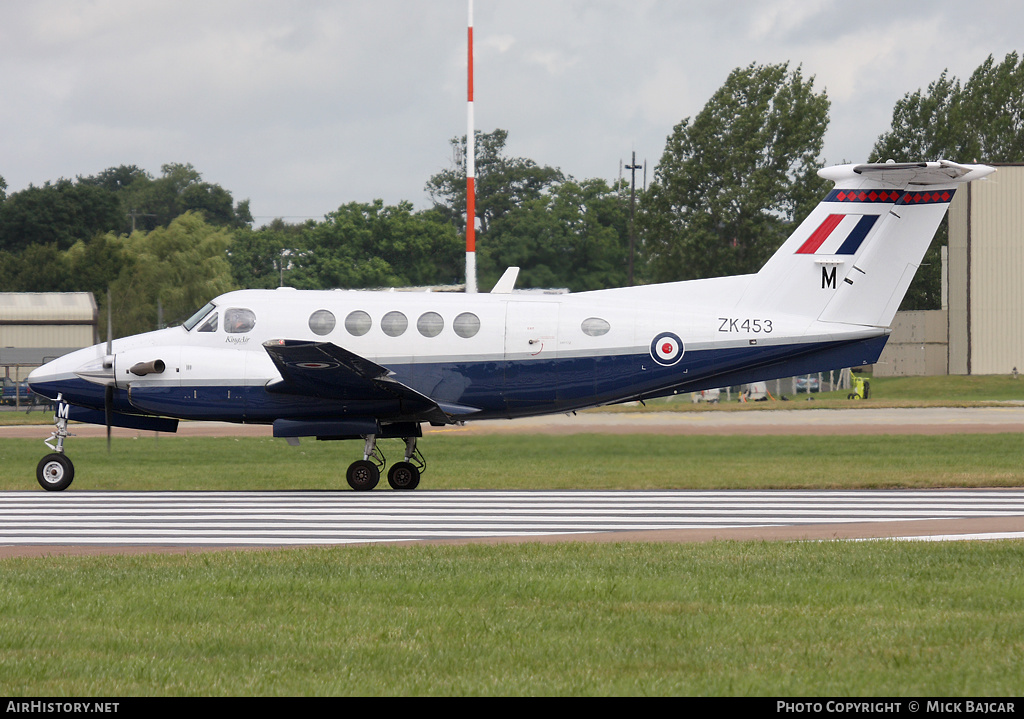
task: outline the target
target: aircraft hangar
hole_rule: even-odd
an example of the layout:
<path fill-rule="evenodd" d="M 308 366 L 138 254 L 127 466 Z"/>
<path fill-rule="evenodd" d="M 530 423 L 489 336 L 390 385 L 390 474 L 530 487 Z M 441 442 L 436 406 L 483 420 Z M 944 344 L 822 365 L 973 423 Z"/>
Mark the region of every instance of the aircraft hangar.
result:
<path fill-rule="evenodd" d="M 52 359 L 96 342 L 98 311 L 93 294 L 88 292 L 46 293 L 22 293 L 0 292 L 0 368 L 5 385 L 24 380 L 30 370 Z"/>

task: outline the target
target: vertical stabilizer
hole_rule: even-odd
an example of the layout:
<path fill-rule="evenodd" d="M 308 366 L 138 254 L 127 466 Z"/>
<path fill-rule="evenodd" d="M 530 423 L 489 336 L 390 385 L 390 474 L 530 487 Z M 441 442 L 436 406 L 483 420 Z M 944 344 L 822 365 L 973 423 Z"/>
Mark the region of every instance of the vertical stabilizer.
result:
<path fill-rule="evenodd" d="M 743 305 L 816 320 L 885 327 L 891 322 L 958 186 L 990 174 L 995 168 L 941 161 L 924 163 L 845 165 L 823 169 L 818 174 L 837 183 L 833 189 L 756 275 L 743 299 Z"/>

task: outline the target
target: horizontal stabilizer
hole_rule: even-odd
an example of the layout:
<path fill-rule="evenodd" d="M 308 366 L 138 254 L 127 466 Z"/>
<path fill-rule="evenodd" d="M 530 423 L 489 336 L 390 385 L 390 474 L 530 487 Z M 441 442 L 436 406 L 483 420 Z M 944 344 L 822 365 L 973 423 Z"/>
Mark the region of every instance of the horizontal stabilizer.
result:
<path fill-rule="evenodd" d="M 872 181 L 884 182 L 902 187 L 909 185 L 946 185 L 952 183 L 968 182 L 985 176 L 991 172 L 991 168 L 978 165 L 964 165 L 944 160 L 937 162 L 899 163 L 879 163 L 855 165 L 852 172 Z M 827 168 L 820 171 L 819 175 L 828 179 L 841 180 L 843 173 L 839 173 L 836 177 L 832 177 L 829 172 L 835 168 Z"/>

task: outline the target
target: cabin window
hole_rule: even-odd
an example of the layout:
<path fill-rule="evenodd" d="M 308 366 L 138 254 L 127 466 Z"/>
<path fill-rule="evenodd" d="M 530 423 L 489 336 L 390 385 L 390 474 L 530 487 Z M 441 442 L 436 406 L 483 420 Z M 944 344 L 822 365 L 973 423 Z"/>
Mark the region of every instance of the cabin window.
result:
<path fill-rule="evenodd" d="M 596 337 L 606 335 L 610 330 L 610 326 L 609 322 L 600 318 L 592 317 L 582 321 L 581 328 L 583 333 L 589 336 Z"/>
<path fill-rule="evenodd" d="M 358 310 L 350 313 L 345 320 L 345 328 L 352 336 L 363 336 L 372 328 L 372 321 L 369 314 L 362 310 Z"/>
<path fill-rule="evenodd" d="M 327 310 L 321 309 L 312 313 L 308 321 L 308 325 L 311 331 L 320 336 L 328 335 L 336 327 L 336 319 L 333 313 Z"/>
<path fill-rule="evenodd" d="M 187 331 L 191 331 L 210 311 L 214 309 L 215 305 L 212 303 L 208 303 L 199 310 L 191 317 L 182 324 Z"/>
<path fill-rule="evenodd" d="M 218 325 L 218 317 L 219 313 L 213 312 L 199 327 L 197 332 L 208 332 L 212 333 L 217 331 Z"/>
<path fill-rule="evenodd" d="M 397 337 L 403 334 L 406 330 L 408 326 L 408 319 L 403 313 L 396 311 L 390 311 L 381 319 L 381 327 L 385 334 L 392 337 Z"/>
<path fill-rule="evenodd" d="M 226 332 L 231 333 L 246 333 L 253 329 L 256 319 L 254 312 L 248 309 L 242 308 L 230 308 L 225 311 L 224 327 Z"/>
<path fill-rule="evenodd" d="M 456 317 L 453 323 L 453 328 L 455 332 L 459 337 L 470 338 L 474 336 L 479 332 L 480 326 L 480 320 L 475 314 L 466 312 L 461 314 Z"/>
<path fill-rule="evenodd" d="M 437 312 L 427 312 L 420 316 L 417 323 L 417 328 L 421 335 L 428 337 L 436 337 L 444 329 L 444 320 Z"/>

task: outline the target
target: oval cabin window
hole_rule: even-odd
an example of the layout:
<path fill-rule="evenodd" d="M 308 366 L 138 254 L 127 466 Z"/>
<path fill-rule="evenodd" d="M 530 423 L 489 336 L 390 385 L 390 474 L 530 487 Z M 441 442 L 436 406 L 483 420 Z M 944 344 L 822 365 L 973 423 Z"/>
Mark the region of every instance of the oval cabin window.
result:
<path fill-rule="evenodd" d="M 316 310 L 310 317 L 308 323 L 309 329 L 316 334 L 321 336 L 329 334 L 336 327 L 336 318 L 329 310 Z"/>
<path fill-rule="evenodd" d="M 607 334 L 610 330 L 610 323 L 603 319 L 593 317 L 584 320 L 581 325 L 582 332 L 588 336 L 597 337 Z"/>
<path fill-rule="evenodd" d="M 396 311 L 390 311 L 381 319 L 381 328 L 386 335 L 393 337 L 397 337 L 403 334 L 406 330 L 408 326 L 408 319 L 403 313 Z"/>
<path fill-rule="evenodd" d="M 443 318 L 436 312 L 427 312 L 420 316 L 417 323 L 417 328 L 421 335 L 428 337 L 436 337 L 443 330 L 444 322 Z"/>
<path fill-rule="evenodd" d="M 453 325 L 453 329 L 458 336 L 464 338 L 470 338 L 476 335 L 479 331 L 481 325 L 479 319 L 475 314 L 466 312 L 459 315 L 455 318 Z"/>
<path fill-rule="evenodd" d="M 360 310 L 351 312 L 346 318 L 345 323 L 346 330 L 353 336 L 363 336 L 372 328 L 372 320 L 367 312 Z"/>

